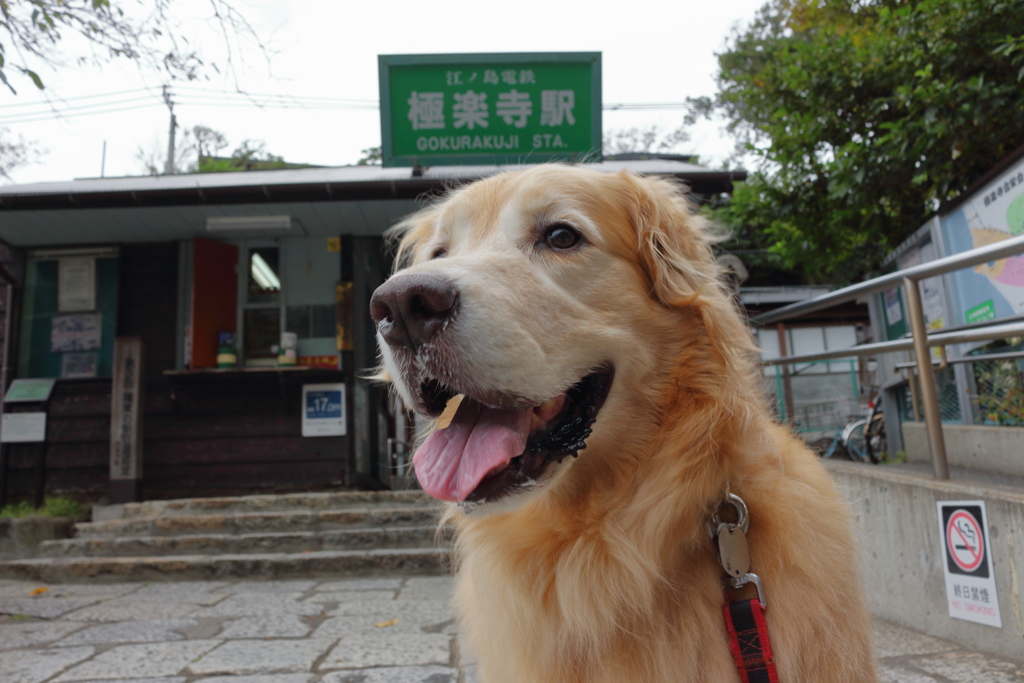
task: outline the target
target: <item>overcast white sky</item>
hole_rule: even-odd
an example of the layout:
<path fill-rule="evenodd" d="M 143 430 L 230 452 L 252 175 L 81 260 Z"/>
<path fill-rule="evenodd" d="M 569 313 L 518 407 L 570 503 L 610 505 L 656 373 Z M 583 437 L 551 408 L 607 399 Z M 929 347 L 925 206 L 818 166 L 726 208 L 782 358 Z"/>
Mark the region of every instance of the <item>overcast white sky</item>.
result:
<path fill-rule="evenodd" d="M 694 0 L 636 0 L 610 4 L 538 0 L 512 2 L 338 1 L 234 0 L 274 49 L 269 67 L 258 50 L 245 51 L 238 81 L 246 92 L 377 101 L 378 95 L 377 55 L 408 53 L 602 51 L 604 103 L 682 102 L 687 97 L 714 94 L 717 65 L 714 53 L 721 50 L 732 27 L 750 20 L 765 0 L 731 0 L 720 4 Z M 150 87 L 152 106 L 125 111 L 59 119 L 47 111 L 44 97 L 26 82 L 18 83 L 18 96 L 0 88 L 0 125 L 50 150 L 37 163 L 14 171 L 13 181 L 20 183 L 100 176 L 103 141 L 107 141 L 106 176 L 138 175 L 143 170 L 135 157 L 137 149 L 166 150 L 169 111 L 159 102 L 160 76 L 140 71 L 123 60 L 100 68 L 67 66 L 57 71 L 41 69 L 50 97 L 69 100 L 58 108 L 70 112 L 86 100 L 70 99 Z M 362 149 L 380 142 L 379 114 L 376 110 L 296 108 L 283 109 L 181 103 L 174 108 L 182 127 L 204 124 L 225 133 L 233 147 L 246 138 L 265 140 L 268 150 L 293 162 L 332 165 L 355 163 Z M 220 41 L 203 19 L 210 13 L 205 0 L 181 0 L 172 4 L 193 40 L 209 57 L 220 58 Z M 733 145 L 716 123 L 695 126 L 692 141 L 678 150 L 717 164 L 728 155 Z M 604 130 L 659 124 L 666 132 L 681 124 L 683 111 L 604 111 Z M 235 91 L 234 82 L 216 75 L 210 81 L 191 85 L 216 93 Z M 4 124 L 28 112 L 43 112 L 44 121 Z M 146 99 L 111 106 L 110 109 L 148 103 Z M 110 102 L 148 95 L 139 93 Z"/>

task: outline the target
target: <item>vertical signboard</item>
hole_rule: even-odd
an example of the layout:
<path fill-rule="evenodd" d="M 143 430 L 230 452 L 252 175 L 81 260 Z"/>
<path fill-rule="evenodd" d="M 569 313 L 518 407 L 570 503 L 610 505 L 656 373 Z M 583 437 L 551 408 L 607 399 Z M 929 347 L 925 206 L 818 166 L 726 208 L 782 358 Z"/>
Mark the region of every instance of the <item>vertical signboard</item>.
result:
<path fill-rule="evenodd" d="M 112 388 L 110 471 L 112 501 L 116 503 L 134 501 L 138 495 L 137 484 L 141 478 L 142 462 L 142 386 L 143 346 L 140 338 L 119 338 L 115 340 Z"/>
<path fill-rule="evenodd" d="M 984 500 L 971 501 L 937 501 L 940 539 L 943 550 L 943 564 L 949 613 L 951 617 L 1002 628 L 988 530 L 986 510 Z"/>
<path fill-rule="evenodd" d="M 529 163 L 553 160 L 582 161 L 599 158 L 601 150 L 601 53 L 517 53 L 511 54 L 421 55 L 380 55 L 379 60 L 383 166 L 428 166 L 432 165 Z"/>

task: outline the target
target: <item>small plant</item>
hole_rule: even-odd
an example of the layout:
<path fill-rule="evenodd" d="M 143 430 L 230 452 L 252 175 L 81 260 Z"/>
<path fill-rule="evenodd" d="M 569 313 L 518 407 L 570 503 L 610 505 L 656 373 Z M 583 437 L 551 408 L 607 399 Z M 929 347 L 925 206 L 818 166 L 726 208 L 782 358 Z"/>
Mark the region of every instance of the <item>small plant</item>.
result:
<path fill-rule="evenodd" d="M 888 453 L 884 453 L 881 458 L 882 464 L 896 464 L 905 463 L 907 459 L 905 450 L 900 450 L 891 455 Z"/>
<path fill-rule="evenodd" d="M 77 501 L 61 497 L 49 497 L 44 500 L 44 505 L 36 510 L 27 500 L 7 505 L 0 510 L 0 517 L 22 518 L 31 515 L 38 515 L 54 517 L 73 516 L 83 516 L 86 512 L 85 508 Z"/>
<path fill-rule="evenodd" d="M 975 366 L 975 376 L 980 393 L 973 398 L 987 424 L 1006 426 L 1024 426 L 1024 381 L 1017 363 L 1010 359 L 984 365 L 978 362 Z"/>

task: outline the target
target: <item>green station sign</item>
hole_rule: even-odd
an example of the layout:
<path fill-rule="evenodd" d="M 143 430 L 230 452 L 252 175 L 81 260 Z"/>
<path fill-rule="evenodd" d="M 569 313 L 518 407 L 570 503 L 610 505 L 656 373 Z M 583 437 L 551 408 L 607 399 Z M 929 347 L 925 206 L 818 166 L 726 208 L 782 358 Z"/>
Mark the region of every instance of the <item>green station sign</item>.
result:
<path fill-rule="evenodd" d="M 598 157 L 601 150 L 601 53 L 518 53 L 508 54 L 410 55 L 380 55 L 379 60 L 383 166 L 429 166 L 434 165 L 531 163 L 554 160 L 584 161 L 588 156 Z"/>

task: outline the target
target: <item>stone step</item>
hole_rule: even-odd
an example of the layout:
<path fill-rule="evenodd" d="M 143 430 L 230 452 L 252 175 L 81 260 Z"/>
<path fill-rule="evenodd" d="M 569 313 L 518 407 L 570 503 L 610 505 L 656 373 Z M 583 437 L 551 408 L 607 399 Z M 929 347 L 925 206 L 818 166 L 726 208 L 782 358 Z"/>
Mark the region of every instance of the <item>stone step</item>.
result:
<path fill-rule="evenodd" d="M 126 558 L 112 557 L 72 558 L 44 558 L 0 562 L 0 578 L 28 580 L 50 583 L 201 580 L 234 578 L 267 579 L 309 577 L 371 576 L 386 572 L 402 574 L 440 574 L 447 571 L 449 552 L 446 548 L 416 548 L 280 553 L 205 555 Z"/>
<path fill-rule="evenodd" d="M 406 505 L 426 504 L 431 500 L 420 490 L 399 491 L 356 491 L 259 495 L 232 497 L 162 500 L 93 507 L 93 521 L 170 516 L 251 513 L 261 513 L 279 511 L 316 511 L 372 506 L 396 507 Z"/>
<path fill-rule="evenodd" d="M 356 527 L 374 527 L 404 525 L 429 525 L 437 519 L 437 509 L 423 505 L 409 505 L 400 507 L 371 507 L 292 511 L 272 511 L 257 513 L 194 514 L 181 516 L 139 517 L 75 524 L 75 537 L 82 538 L 136 536 L 170 536 L 224 534 L 276 533 L 303 531 L 320 531 Z"/>
<path fill-rule="evenodd" d="M 267 553 L 297 553 L 321 551 L 417 548 L 428 548 L 447 543 L 448 536 L 438 536 L 437 526 L 432 525 L 416 526 L 378 527 L 274 533 L 238 534 L 202 534 L 175 536 L 103 537 L 88 537 L 44 542 L 39 546 L 38 557 L 49 558 L 88 557 L 152 557 L 156 556 Z"/>

